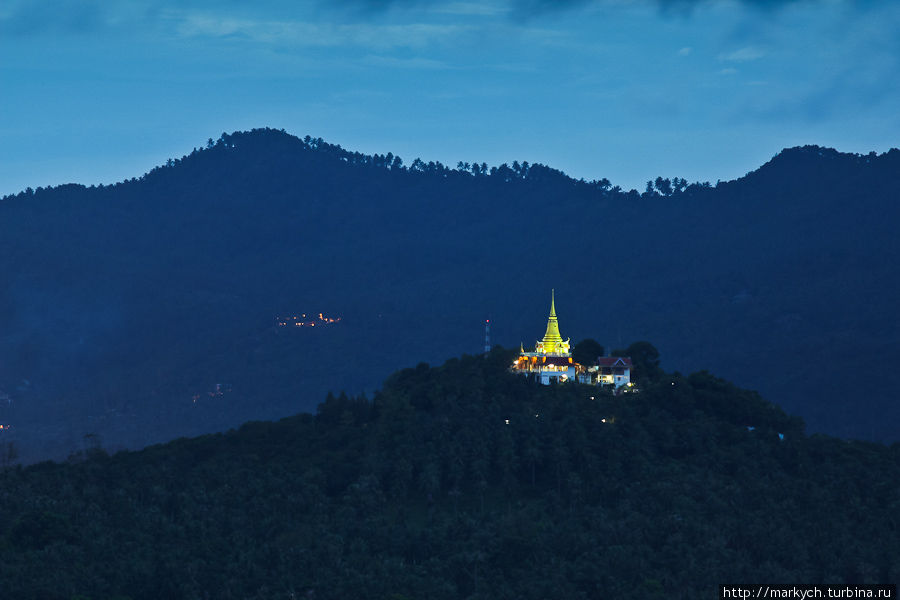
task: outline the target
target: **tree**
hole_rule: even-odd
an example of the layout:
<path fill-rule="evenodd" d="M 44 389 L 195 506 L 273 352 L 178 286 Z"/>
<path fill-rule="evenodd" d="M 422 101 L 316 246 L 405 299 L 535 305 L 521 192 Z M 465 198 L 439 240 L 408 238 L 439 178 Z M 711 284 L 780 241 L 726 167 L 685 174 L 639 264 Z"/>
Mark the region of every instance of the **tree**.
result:
<path fill-rule="evenodd" d="M 655 181 L 655 186 L 658 191 L 664 196 L 671 196 L 673 192 L 671 181 L 667 178 L 657 177 Z"/>
<path fill-rule="evenodd" d="M 580 341 L 573 346 L 572 351 L 572 356 L 574 361 L 583 365 L 595 365 L 597 362 L 597 358 L 603 356 L 604 352 L 604 347 L 595 340 L 589 338 Z"/>
<path fill-rule="evenodd" d="M 626 349 L 616 350 L 612 353 L 617 356 L 629 357 L 632 359 L 633 367 L 632 380 L 645 380 L 650 382 L 658 380 L 664 373 L 660 366 L 660 356 L 658 350 L 650 343 L 646 341 L 639 341 L 631 344 Z"/>
<path fill-rule="evenodd" d="M 2 459 L 2 464 L 4 468 L 8 468 L 14 464 L 18 457 L 18 450 L 14 442 L 9 441 L 0 453 L 0 459 Z"/>

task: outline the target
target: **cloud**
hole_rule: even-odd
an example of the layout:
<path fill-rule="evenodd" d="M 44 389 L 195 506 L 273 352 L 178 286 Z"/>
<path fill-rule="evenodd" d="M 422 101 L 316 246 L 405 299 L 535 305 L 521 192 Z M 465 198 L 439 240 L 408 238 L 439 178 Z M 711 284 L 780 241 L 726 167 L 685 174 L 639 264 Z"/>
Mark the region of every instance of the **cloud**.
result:
<path fill-rule="evenodd" d="M 506 13 L 510 4 L 510 0 L 449 0 L 437 1 L 415 0 L 317 0 L 318 6 L 323 9 L 330 10 L 348 11 L 366 14 L 408 9 L 424 8 L 431 12 L 444 14 L 466 16 L 491 16 Z"/>
<path fill-rule="evenodd" d="M 763 10 L 770 11 L 797 4 L 821 4 L 832 0 L 501 0 L 490 4 L 490 10 L 479 14 L 497 14 L 504 11 L 517 20 L 548 13 L 558 12 L 586 7 L 606 7 L 629 6 L 644 4 L 654 6 L 663 11 L 688 13 L 693 9 L 717 4 L 736 3 Z M 484 3 L 462 2 L 457 1 L 429 2 L 421 0 L 319 0 L 320 5 L 325 6 L 338 7 L 370 13 L 398 9 L 427 6 L 440 11 L 440 6 L 444 6 L 446 12 L 454 12 L 451 8 L 463 6 L 474 7 Z M 838 0 L 850 5 L 860 4 L 853 0 Z M 505 10 L 499 6 L 505 5 Z"/>
<path fill-rule="evenodd" d="M 241 40 L 262 43 L 312 47 L 359 46 L 379 50 L 390 48 L 420 48 L 453 39 L 470 31 L 467 24 L 423 22 L 419 19 L 409 22 L 395 20 L 326 18 L 307 9 L 294 10 L 295 5 L 287 3 L 274 3 L 263 10 L 244 10 L 236 0 L 134 0 L 128 3 L 106 2 L 99 0 L 59 0 L 52 2 L 33 0 L 0 0 L 0 34 L 7 37 L 82 36 L 114 33 L 153 36 L 163 33 L 183 38 L 207 38 Z M 341 4 L 365 4 L 373 10 L 384 10 L 393 5 L 408 7 L 416 4 L 418 0 L 344 0 Z M 477 12 L 477 5 L 464 2 L 452 2 L 445 5 L 451 15 Z M 308 0 L 312 5 L 319 0 Z"/>
<path fill-rule="evenodd" d="M 440 61 L 419 57 L 405 58 L 401 58 L 386 56 L 372 55 L 365 58 L 364 62 L 369 65 L 379 67 L 410 69 L 426 69 L 430 70 L 451 68 L 445 63 Z"/>
<path fill-rule="evenodd" d="M 678 55 L 681 56 L 686 56 L 690 55 L 692 51 L 692 47 L 683 47 L 678 51 Z"/>
<path fill-rule="evenodd" d="M 736 0 L 737 3 L 754 8 L 765 10 L 777 10 L 789 6 L 797 4 L 821 4 L 826 0 Z M 684 10 L 690 10 L 694 8 L 719 4 L 725 4 L 729 0 L 648 0 L 649 3 L 655 4 L 662 9 L 667 10 L 679 9 Z"/>
<path fill-rule="evenodd" d="M 186 37 L 202 36 L 207 37 L 232 37 L 237 36 L 258 38 L 262 33 L 267 39 L 277 35 L 284 27 L 274 27 L 250 20 L 231 18 L 205 14 L 191 14 L 177 20 L 178 24 L 177 29 L 179 34 Z"/>
<path fill-rule="evenodd" d="M 305 3 L 275 0 L 252 6 L 238 0 L 132 0 L 128 2 L 113 2 L 97 0 L 5 0 L 0 6 L 0 35 L 25 36 L 48 34 L 85 35 L 108 30 L 145 31 L 169 25 L 173 15 L 201 12 L 220 16 L 223 28 L 233 27 L 235 36 L 240 34 L 239 21 L 255 14 L 281 14 L 282 20 L 311 20 L 317 22 L 367 22 L 379 14 L 407 11 L 462 18 L 505 18 L 521 23 L 546 14 L 580 10 L 626 8 L 638 6 L 655 7 L 664 13 L 678 13 L 689 15 L 696 9 L 724 4 L 738 4 L 771 12 L 787 6 L 807 4 L 811 7 L 824 4 L 838 4 L 857 10 L 875 4 L 875 0 L 320 0 L 309 0 Z M 230 16 L 234 22 L 226 24 L 224 16 Z M 210 23 L 204 28 L 208 30 L 214 25 Z"/>
<path fill-rule="evenodd" d="M 505 12 L 505 8 L 501 2 L 449 2 L 443 5 L 438 5 L 433 8 L 433 12 L 453 15 L 476 16 L 494 16 Z"/>
<path fill-rule="evenodd" d="M 407 8 L 424 4 L 423 0 L 318 0 L 318 4 L 325 8 L 330 8 L 347 9 L 368 12 L 380 12 L 395 8 Z"/>
<path fill-rule="evenodd" d="M 731 62 L 746 62 L 756 60 L 763 57 L 765 53 L 759 49 L 751 46 L 738 49 L 732 52 L 720 55 L 719 60 Z"/>
<path fill-rule="evenodd" d="M 358 23 L 350 24 L 337 24 L 296 21 L 278 21 L 230 18 L 208 13 L 192 13 L 180 16 L 177 31 L 183 37 L 241 38 L 264 43 L 282 43 L 297 46 L 310 46 L 327 47 L 352 45 L 380 49 L 404 47 L 419 48 L 453 38 L 468 31 L 467 26 L 420 23 L 396 24 Z"/>
<path fill-rule="evenodd" d="M 102 4 L 89 0 L 82 1 L 74 0 L 64 0 L 57 2 L 40 2 L 12 1 L 0 15 L 0 33 L 13 36 L 26 36 L 44 33 L 68 33 L 87 34 L 108 25 L 108 16 Z"/>

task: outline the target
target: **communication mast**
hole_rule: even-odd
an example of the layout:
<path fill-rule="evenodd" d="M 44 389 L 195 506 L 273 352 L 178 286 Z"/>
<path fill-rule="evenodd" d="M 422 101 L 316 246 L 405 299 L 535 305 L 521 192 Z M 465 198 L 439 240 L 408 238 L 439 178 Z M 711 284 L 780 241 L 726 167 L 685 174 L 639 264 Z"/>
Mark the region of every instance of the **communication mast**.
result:
<path fill-rule="evenodd" d="M 484 350 L 485 354 L 489 353 L 491 349 L 490 338 L 490 319 L 485 319 L 485 341 Z"/>

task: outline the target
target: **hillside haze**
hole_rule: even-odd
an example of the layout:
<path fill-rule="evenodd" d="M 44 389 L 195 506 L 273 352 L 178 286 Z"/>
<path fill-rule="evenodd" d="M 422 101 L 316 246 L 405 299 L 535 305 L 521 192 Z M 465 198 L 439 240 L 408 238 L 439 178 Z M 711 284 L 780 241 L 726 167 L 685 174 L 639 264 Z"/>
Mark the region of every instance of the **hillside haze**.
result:
<path fill-rule="evenodd" d="M 132 447 L 169 438 L 233 427 L 248 419 L 267 419 L 312 409 L 328 390 L 371 391 L 395 368 L 481 350 L 484 318 L 491 318 L 494 341 L 510 347 L 528 346 L 543 333 L 551 288 L 555 288 L 562 333 L 576 340 L 591 337 L 612 348 L 646 338 L 660 349 L 667 370 L 707 369 L 761 393 L 806 421 L 808 428 L 845 437 L 897 440 L 899 378 L 893 366 L 900 357 L 895 311 L 900 299 L 897 278 L 900 151 L 860 156 L 817 147 L 790 148 L 741 179 L 712 186 L 660 179 L 646 192 L 623 192 L 605 180 L 583 183 L 542 165 L 459 168 L 418 161 L 407 165 L 392 155 L 363 156 L 323 142 L 267 129 L 229 135 L 136 179 L 105 187 L 63 186 L 20 193 L 0 200 L 0 389 L 7 398 L 0 406 L 0 417 L 26 459 L 62 454 L 85 443 Z M 341 320 L 312 327 L 278 327 L 278 317 L 296 316 L 314 323 L 320 314 Z"/>

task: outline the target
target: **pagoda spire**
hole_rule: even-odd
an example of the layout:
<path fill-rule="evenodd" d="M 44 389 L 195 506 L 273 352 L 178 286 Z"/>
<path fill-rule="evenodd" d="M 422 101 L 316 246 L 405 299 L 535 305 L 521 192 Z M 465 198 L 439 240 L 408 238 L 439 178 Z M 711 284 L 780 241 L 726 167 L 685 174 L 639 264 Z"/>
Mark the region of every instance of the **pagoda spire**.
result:
<path fill-rule="evenodd" d="M 555 307 L 555 290 L 551 290 L 551 307 L 545 334 L 542 340 L 537 344 L 537 352 L 559 354 L 568 354 L 569 350 L 569 345 L 568 340 L 564 341 L 560 333 Z"/>
<path fill-rule="evenodd" d="M 559 330 L 558 321 L 555 309 L 555 290 L 551 290 L 551 308 L 546 331 L 542 341 L 545 348 L 555 348 L 559 343 L 563 341 Z"/>

